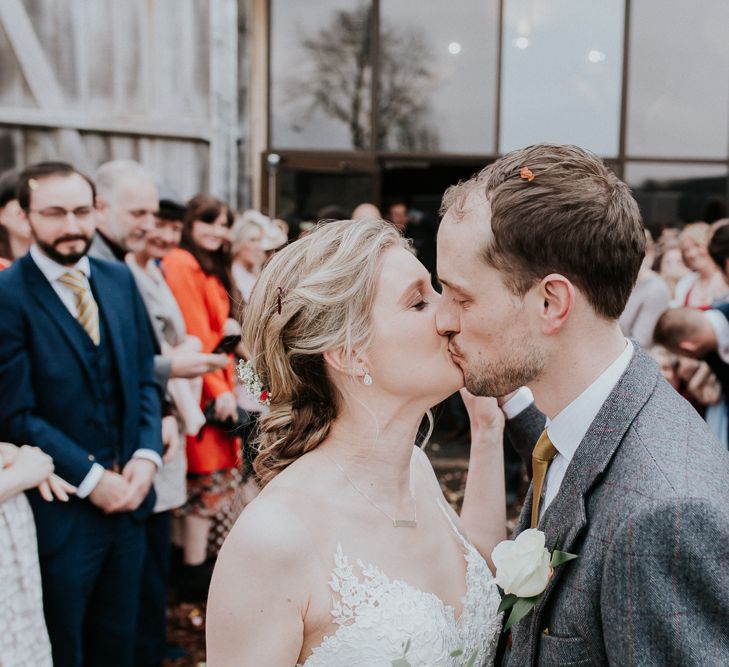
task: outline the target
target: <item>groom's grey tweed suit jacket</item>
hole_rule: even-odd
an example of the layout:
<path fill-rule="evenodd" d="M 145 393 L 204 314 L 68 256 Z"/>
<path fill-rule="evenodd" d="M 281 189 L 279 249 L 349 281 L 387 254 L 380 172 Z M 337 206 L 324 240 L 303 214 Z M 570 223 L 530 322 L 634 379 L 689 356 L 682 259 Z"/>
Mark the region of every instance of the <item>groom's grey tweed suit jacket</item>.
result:
<path fill-rule="evenodd" d="M 546 534 L 547 546 L 578 554 L 579 558 L 559 567 L 533 612 L 514 626 L 509 666 L 552 665 L 729 666 L 729 454 L 718 444 L 694 409 L 665 382 L 652 359 L 638 345 L 628 368 L 600 410 L 573 457 L 556 498 L 545 511 L 538 527 Z M 510 440 L 521 440 L 521 455 L 527 455 L 542 427 L 531 408 L 521 419 L 522 433 L 518 438 L 518 424 L 511 424 Z M 530 488 L 516 532 L 528 529 L 532 501 Z"/>

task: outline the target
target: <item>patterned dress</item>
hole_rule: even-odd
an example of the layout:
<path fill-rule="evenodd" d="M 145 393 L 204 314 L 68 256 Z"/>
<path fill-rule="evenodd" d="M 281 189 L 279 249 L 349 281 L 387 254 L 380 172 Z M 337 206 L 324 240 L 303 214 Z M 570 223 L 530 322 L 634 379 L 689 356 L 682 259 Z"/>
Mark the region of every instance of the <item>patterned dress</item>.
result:
<path fill-rule="evenodd" d="M 43 606 L 35 527 L 32 512 L 24 494 L 20 493 L 0 503 L 0 667 L 48 667 L 52 665 L 50 645 L 43 614 Z"/>

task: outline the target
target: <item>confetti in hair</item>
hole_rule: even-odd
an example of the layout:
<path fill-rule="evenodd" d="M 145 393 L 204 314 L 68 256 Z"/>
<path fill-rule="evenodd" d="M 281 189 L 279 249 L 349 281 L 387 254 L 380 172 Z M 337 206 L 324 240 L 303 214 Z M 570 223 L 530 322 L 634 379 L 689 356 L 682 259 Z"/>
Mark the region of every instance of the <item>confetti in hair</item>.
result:
<path fill-rule="evenodd" d="M 524 180 L 528 182 L 532 182 L 535 177 L 533 172 L 527 167 L 522 167 L 519 172 L 520 177 Z"/>

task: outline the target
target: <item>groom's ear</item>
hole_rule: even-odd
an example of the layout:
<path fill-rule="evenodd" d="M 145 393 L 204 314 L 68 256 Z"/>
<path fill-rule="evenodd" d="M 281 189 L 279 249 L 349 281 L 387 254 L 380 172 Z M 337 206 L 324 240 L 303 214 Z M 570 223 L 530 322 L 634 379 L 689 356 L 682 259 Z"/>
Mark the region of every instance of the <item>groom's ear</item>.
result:
<path fill-rule="evenodd" d="M 688 356 L 695 358 L 697 358 L 697 354 L 700 349 L 700 345 L 696 342 L 689 339 L 685 339 L 678 342 L 678 348 Z"/>
<path fill-rule="evenodd" d="M 574 285 L 565 277 L 560 274 L 551 274 L 542 279 L 537 288 L 541 302 L 540 315 L 542 322 L 542 332 L 546 335 L 554 335 L 562 329 L 574 307 L 576 298 L 576 291 Z"/>

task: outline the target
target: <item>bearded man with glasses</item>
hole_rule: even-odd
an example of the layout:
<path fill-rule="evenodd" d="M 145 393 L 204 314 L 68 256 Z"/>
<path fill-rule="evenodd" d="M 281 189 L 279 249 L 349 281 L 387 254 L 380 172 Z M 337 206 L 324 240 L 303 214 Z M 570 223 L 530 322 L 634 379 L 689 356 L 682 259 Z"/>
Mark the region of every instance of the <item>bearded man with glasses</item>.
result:
<path fill-rule="evenodd" d="M 95 232 L 95 188 L 91 180 L 66 163 L 43 163 L 28 168 L 19 175 L 17 199 L 31 228 L 34 242 L 28 254 L 0 274 L 0 439 L 37 446 L 54 459 L 56 472 L 78 489 L 68 503 L 43 503 L 35 492 L 29 494 L 37 526 L 45 615 L 56 667 L 88 665 L 131 667 L 145 543 L 144 520 L 153 509 L 152 479 L 161 461 L 160 393 L 153 374 L 153 346 L 145 310 L 130 271 L 124 265 L 86 257 Z"/>

